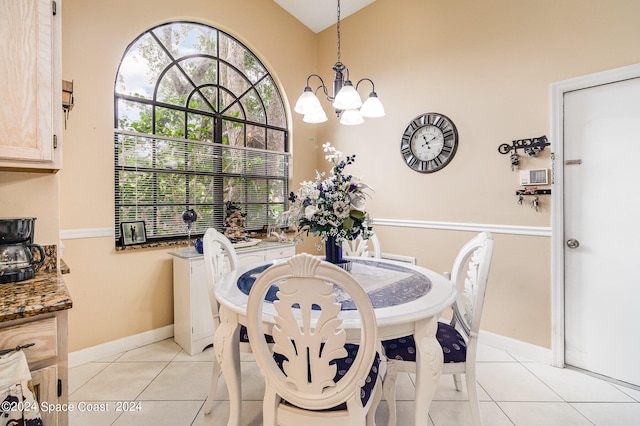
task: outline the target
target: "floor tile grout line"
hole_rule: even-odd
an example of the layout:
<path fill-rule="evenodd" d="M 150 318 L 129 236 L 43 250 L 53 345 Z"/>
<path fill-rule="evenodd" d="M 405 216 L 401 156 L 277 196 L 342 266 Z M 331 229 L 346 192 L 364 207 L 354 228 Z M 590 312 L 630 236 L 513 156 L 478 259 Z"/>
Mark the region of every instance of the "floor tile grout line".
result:
<path fill-rule="evenodd" d="M 483 404 L 491 403 L 498 407 L 495 413 L 499 413 L 504 420 L 515 426 L 520 426 L 505 412 L 505 404 L 513 403 L 536 404 L 557 404 L 571 407 L 571 412 L 577 413 L 579 417 L 585 420 L 591 425 L 596 425 L 595 421 L 590 420 L 587 415 L 582 413 L 578 408 L 582 404 L 616 404 L 620 406 L 627 405 L 636 406 L 640 403 L 637 397 L 632 396 L 634 389 L 616 385 L 610 381 L 597 377 L 593 378 L 608 383 L 622 394 L 629 398 L 629 401 L 571 401 L 566 399 L 541 377 L 535 371 L 534 365 L 539 365 L 539 363 L 516 360 L 512 361 L 501 359 L 503 360 L 486 360 L 476 362 L 480 364 L 489 363 L 499 365 L 514 365 L 514 362 L 522 366 L 526 372 L 532 375 L 555 395 L 560 400 L 551 400 L 499 401 L 495 399 L 494 395 L 490 394 L 484 386 L 476 379 L 476 385 L 482 389 L 489 399 L 479 402 Z M 99 374 L 110 366 L 125 362 L 132 363 L 165 362 L 164 366 L 149 380 L 136 397 L 135 400 L 144 402 L 155 401 L 161 402 L 166 401 L 177 401 L 173 399 L 160 400 L 158 399 L 144 400 L 139 399 L 142 395 L 161 374 L 166 371 L 169 366 L 178 363 L 211 363 L 212 361 L 207 359 L 191 360 L 182 356 L 184 350 L 180 349 L 168 360 L 140 359 L 133 361 L 122 360 L 124 353 L 119 354 L 117 358 L 109 362 L 96 361 L 92 364 L 106 364 L 97 372 L 90 375 L 74 392 L 78 392 Z M 203 399 L 191 399 L 187 401 L 196 402 L 197 409 L 193 420 L 189 423 L 185 421 L 185 424 L 196 425 L 207 397 Z M 439 426 L 429 412 L 429 425 Z M 121 412 L 110 424 L 115 425 L 121 417 Z M 409 374 L 409 381 L 415 389 L 414 378 Z M 453 402 L 458 402 L 468 405 L 468 401 L 460 400 L 449 400 Z M 244 360 L 240 363 L 256 363 L 252 360 Z M 246 399 L 242 400 L 255 402 L 260 400 Z M 624 391 L 629 388 L 629 393 Z M 152 359 L 154 354 L 149 355 Z"/>
<path fill-rule="evenodd" d="M 575 401 L 569 400 L 564 397 L 557 392 L 548 384 L 533 371 L 529 368 L 523 365 L 523 367 L 557 395 L 565 402 L 569 404 L 571 403 L 590 402 L 588 401 Z M 600 381 L 605 383 L 609 385 L 613 389 L 621 394 L 630 398 L 635 401 L 635 399 L 624 392 L 618 388 L 608 381 L 603 379 L 599 379 Z M 620 402 L 625 402 L 623 401 L 598 401 L 601 402 L 613 402 L 611 403 Z"/>
<path fill-rule="evenodd" d="M 554 389 L 537 375 L 527 367 L 524 363 L 520 362 L 519 364 L 528 372 L 534 377 L 548 389 L 556 395 L 563 402 L 568 404 L 568 403 L 562 395 Z"/>
<path fill-rule="evenodd" d="M 87 379 L 79 386 L 77 388 L 74 392 L 69 394 L 69 400 L 73 394 L 77 392 L 85 386 L 88 382 L 94 378 L 101 372 L 111 364 L 112 363 L 105 363 L 93 362 L 91 363 L 84 364 L 82 365 L 95 364 L 106 364 L 105 366 L 93 375 Z"/>

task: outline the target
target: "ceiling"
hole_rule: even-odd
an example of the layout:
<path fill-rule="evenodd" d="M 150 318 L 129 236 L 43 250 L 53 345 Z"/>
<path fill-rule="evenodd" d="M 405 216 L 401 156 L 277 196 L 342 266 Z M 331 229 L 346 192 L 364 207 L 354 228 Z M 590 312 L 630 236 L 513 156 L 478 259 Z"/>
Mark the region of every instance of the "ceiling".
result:
<path fill-rule="evenodd" d="M 337 1 L 321 0 L 273 0 L 280 6 L 314 32 L 317 33 L 336 23 L 337 21 Z M 356 12 L 370 4 L 376 0 L 346 0 L 341 2 L 341 20 L 346 17 Z"/>

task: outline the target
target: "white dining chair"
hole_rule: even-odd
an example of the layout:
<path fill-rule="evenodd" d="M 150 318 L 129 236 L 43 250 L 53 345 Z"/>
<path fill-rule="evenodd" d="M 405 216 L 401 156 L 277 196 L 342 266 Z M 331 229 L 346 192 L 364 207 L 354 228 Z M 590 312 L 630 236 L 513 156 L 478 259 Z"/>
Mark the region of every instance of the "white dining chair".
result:
<path fill-rule="evenodd" d="M 214 331 L 217 330 L 220 324 L 219 309 L 219 304 L 215 296 L 214 289 L 215 284 L 222 276 L 231 271 L 236 269 L 238 265 L 238 259 L 235 249 L 229 239 L 224 235 L 213 228 L 208 228 L 203 238 L 203 252 L 207 282 L 208 293 L 214 326 Z M 210 389 L 204 407 L 204 412 L 208 415 L 211 411 L 214 396 L 221 370 L 220 366 L 216 360 L 214 360 Z M 246 327 L 241 326 L 239 331 L 240 335 L 240 352 L 247 353 L 251 353 L 251 348 L 248 342 L 247 332 Z"/>
<path fill-rule="evenodd" d="M 482 426 L 476 384 L 476 364 L 477 340 L 493 250 L 493 239 L 490 233 L 482 232 L 464 245 L 454 261 L 451 278 L 458 291 L 453 306 L 453 317 L 450 323 L 439 322 L 436 336 L 442 348 L 444 361 L 442 374 L 452 374 L 456 390 L 461 391 L 461 374 L 465 375 L 468 399 L 474 426 Z M 387 359 L 387 371 L 383 386 L 384 394 L 389 406 L 389 426 L 396 426 L 396 379 L 398 371 L 416 373 L 416 350 L 413 335 L 381 342 Z"/>
<path fill-rule="evenodd" d="M 249 294 L 247 305 L 247 325 L 250 341 L 257 363 L 266 382 L 263 403 L 263 422 L 264 426 L 279 425 L 373 425 L 376 408 L 382 393 L 379 370 L 380 358 L 378 350 L 376 318 L 369 297 L 356 280 L 347 272 L 336 266 L 303 252 L 271 267 L 258 276 Z M 360 336 L 358 344 L 346 343 L 347 334 L 339 317 L 341 306 L 333 286 L 340 287 L 353 300 L 360 317 Z M 272 311 L 265 313 L 265 295 L 274 283 L 278 288 Z M 270 350 L 264 333 L 272 334 L 275 343 Z"/>
<path fill-rule="evenodd" d="M 360 236 L 352 240 L 345 240 L 342 245 L 343 254 L 344 256 L 381 258 L 381 250 L 379 241 L 376 235 L 372 234 L 369 238 L 365 240 Z"/>

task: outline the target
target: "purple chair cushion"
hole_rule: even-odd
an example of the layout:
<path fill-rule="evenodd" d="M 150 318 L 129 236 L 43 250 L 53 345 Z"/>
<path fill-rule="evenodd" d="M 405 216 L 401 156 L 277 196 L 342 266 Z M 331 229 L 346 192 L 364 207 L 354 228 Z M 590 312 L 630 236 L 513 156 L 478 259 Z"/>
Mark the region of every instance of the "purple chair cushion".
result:
<path fill-rule="evenodd" d="M 466 344 L 460 333 L 454 327 L 438 321 L 438 328 L 436 337 L 442 348 L 445 363 L 452 363 L 465 362 L 466 358 Z M 381 342 L 388 359 L 393 359 L 416 362 L 416 348 L 414 335 L 383 341 Z"/>
<path fill-rule="evenodd" d="M 249 343 L 248 332 L 246 326 L 242 325 L 241 324 L 240 331 L 239 341 L 243 343 Z M 272 336 L 270 335 L 265 334 L 265 339 L 268 344 L 272 344 L 275 343 Z"/>
<path fill-rule="evenodd" d="M 353 363 L 359 349 L 359 345 L 353 344 L 345 344 L 345 348 L 348 354 L 346 357 L 331 361 L 330 364 L 337 364 L 337 371 L 334 377 L 334 382 L 338 382 L 347 372 Z M 365 385 L 361 389 L 360 396 L 363 407 L 366 405 L 371 395 L 374 390 L 379 372 L 380 357 L 377 352 L 368 375 L 365 381 Z M 283 362 L 288 359 L 283 355 L 278 353 L 274 353 L 274 359 L 280 368 L 284 373 L 283 366 Z M 346 410 L 346 402 L 326 410 L 318 410 L 321 411 L 329 411 Z"/>

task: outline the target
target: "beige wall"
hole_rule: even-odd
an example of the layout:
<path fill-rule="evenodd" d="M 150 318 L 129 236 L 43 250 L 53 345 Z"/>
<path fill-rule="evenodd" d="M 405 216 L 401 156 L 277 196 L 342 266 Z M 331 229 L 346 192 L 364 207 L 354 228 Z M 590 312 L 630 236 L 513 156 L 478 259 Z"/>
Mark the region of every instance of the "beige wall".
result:
<path fill-rule="evenodd" d="M 64 170 L 60 172 L 61 198 L 61 230 L 113 227 L 113 99 L 115 75 L 124 50 L 141 33 L 158 24 L 173 20 L 190 20 L 210 24 L 226 31 L 246 44 L 256 53 L 278 81 L 285 97 L 295 100 L 304 83 L 305 74 L 316 67 L 316 36 L 273 2 L 201 0 L 165 1 L 152 2 L 65 0 L 63 4 L 63 78 L 74 81 L 76 105 L 70 115 L 64 141 Z M 173 324 L 172 262 L 167 249 L 149 249 L 115 252 L 113 237 L 101 238 L 65 240 L 64 258 L 73 272 L 64 278 L 75 302 L 69 320 L 70 351 L 77 350 L 168 325 Z M 316 128 L 300 126 L 301 118 L 295 116 L 293 120 L 294 181 L 308 179 L 315 168 L 316 156 L 313 152 Z"/>
<path fill-rule="evenodd" d="M 41 245 L 59 244 L 59 175 L 48 173 L 6 172 L 0 171 L 0 217 L 36 217 L 35 223 L 34 242 Z"/>
<path fill-rule="evenodd" d="M 346 154 L 358 154 L 351 171 L 376 188 L 368 207 L 375 218 L 542 227 L 550 226 L 549 200 L 544 198 L 541 212 L 516 204 L 517 176 L 510 170 L 508 157 L 497 153 L 498 144 L 549 133 L 549 83 L 640 62 L 640 3 L 634 0 L 561 0 L 511 1 L 379 0 L 342 22 L 342 61 L 350 68 L 351 78 L 372 77 L 388 115 L 353 128 L 337 126 L 334 116 L 324 125 L 303 124 L 298 114 L 291 116 L 294 159 L 292 189 L 302 180 L 311 178 L 315 167 L 326 167 L 318 145 L 330 139 Z M 119 61 L 127 45 L 140 33 L 157 24 L 176 19 L 190 19 L 220 27 L 246 43 L 270 69 L 291 103 L 295 102 L 309 73 L 318 72 L 329 82 L 335 57 L 335 27 L 315 35 L 271 1 L 245 1 L 196 0 L 140 2 L 123 1 L 63 0 L 63 79 L 74 80 L 76 105 L 70 116 L 64 136 L 64 169 L 55 176 L 0 172 L 0 199 L 15 199 L 18 204 L 2 207 L 2 215 L 33 215 L 39 217 L 36 236 L 40 243 L 57 242 L 59 185 L 59 229 L 109 228 L 113 226 L 113 84 Z M 73 272 L 65 278 L 75 303 L 70 315 L 70 350 L 76 350 L 172 324 L 171 260 L 164 248 L 115 253 L 113 238 L 65 240 L 64 258 Z M 551 258 L 550 238 L 495 234 L 496 247 L 482 329 L 545 347 L 551 347 Z M 433 111 L 447 114 L 459 128 L 460 146 L 453 163 L 434 175 L 420 175 L 404 165 L 399 153 L 400 136 L 407 123 L 418 114 Z M 448 270 L 456 251 L 474 233 L 377 226 L 384 252 L 416 255 L 420 264 L 438 271 Z M 524 160 L 523 168 L 550 167 L 549 148 L 540 158 Z"/>
<path fill-rule="evenodd" d="M 551 226 L 549 196 L 541 196 L 541 210 L 537 213 L 527 205 L 518 205 L 515 190 L 519 189 L 518 175 L 510 170 L 509 156 L 497 153 L 498 145 L 514 140 L 550 134 L 550 83 L 640 62 L 640 1 L 620 0 L 602 2 L 598 0 L 516 1 L 378 0 L 358 13 L 343 20 L 341 27 L 341 60 L 348 66 L 354 82 L 363 77 L 372 78 L 388 115 L 356 127 L 336 126 L 330 117 L 330 129 L 319 132 L 319 142 L 330 140 L 346 154 L 357 154 L 357 161 L 350 170 L 375 188 L 375 193 L 368 205 L 374 218 L 540 227 Z M 482 329 L 548 348 L 551 344 L 551 238 L 495 234 L 496 244 Z M 460 144 L 453 162 L 435 174 L 421 175 L 405 166 L 399 152 L 401 134 L 410 120 L 425 112 L 440 112 L 451 118 L 458 128 Z M 377 226 L 384 252 L 417 256 L 419 264 L 440 271 L 448 270 L 459 247 L 474 234 L 463 232 Z M 336 60 L 335 27 L 319 34 L 318 70 L 327 81 L 331 79 L 331 66 Z M 550 168 L 550 149 L 546 148 L 539 158 L 523 160 L 522 168 Z"/>

